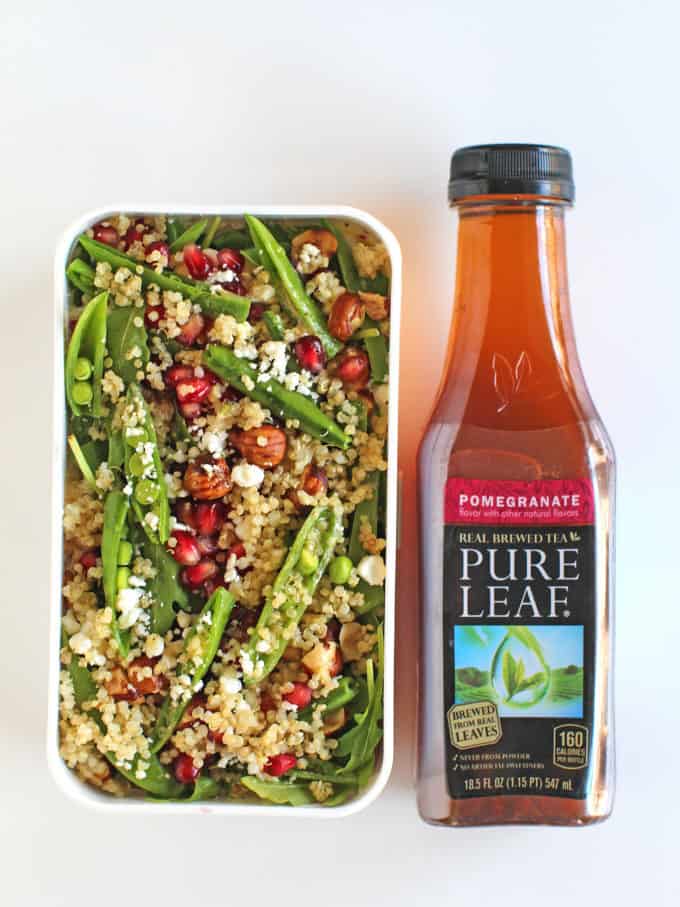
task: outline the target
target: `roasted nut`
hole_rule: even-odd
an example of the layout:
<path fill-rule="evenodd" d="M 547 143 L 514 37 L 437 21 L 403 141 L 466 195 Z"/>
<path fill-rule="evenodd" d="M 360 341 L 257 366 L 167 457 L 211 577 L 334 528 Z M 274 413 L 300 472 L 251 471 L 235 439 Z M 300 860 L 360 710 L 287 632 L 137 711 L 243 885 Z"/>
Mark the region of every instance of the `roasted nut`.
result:
<path fill-rule="evenodd" d="M 355 661 L 361 658 L 363 654 L 360 644 L 364 637 L 365 633 L 364 627 L 357 622 L 353 621 L 342 625 L 339 635 L 339 642 L 343 656 L 346 661 Z"/>
<path fill-rule="evenodd" d="M 128 668 L 128 679 L 140 695 L 150 695 L 160 693 L 167 685 L 167 679 L 163 674 L 154 674 L 154 667 L 159 659 L 152 659 L 146 656 L 139 656 L 132 661 Z"/>
<path fill-rule="evenodd" d="M 328 736 L 340 730 L 345 724 L 347 719 L 345 709 L 341 707 L 325 714 L 323 722 L 323 735 Z"/>
<path fill-rule="evenodd" d="M 346 292 L 340 295 L 333 304 L 328 321 L 328 329 L 333 336 L 343 342 L 347 341 L 363 323 L 366 312 L 365 307 L 360 300 L 358 295 Z"/>
<path fill-rule="evenodd" d="M 266 425 L 258 428 L 254 428 L 244 431 L 232 431 L 229 437 L 231 442 L 247 461 L 262 468 L 273 468 L 280 464 L 285 457 L 287 446 L 287 439 L 284 431 L 274 426 Z"/>
<path fill-rule="evenodd" d="M 209 458 L 199 458 L 188 466 L 184 475 L 183 484 L 186 491 L 194 498 L 198 500 L 217 500 L 227 494 L 232 489 L 232 484 L 229 467 L 224 459 L 214 459 Z"/>
<path fill-rule="evenodd" d="M 333 642 L 318 642 L 310 651 L 306 653 L 302 660 L 302 665 L 313 674 L 332 677 L 341 672 L 343 664 L 342 656 L 339 648 L 337 644 Z"/>
<path fill-rule="evenodd" d="M 380 321 L 386 319 L 389 314 L 389 302 L 388 298 L 376 293 L 359 292 L 358 295 L 361 302 L 364 305 L 366 313 L 370 318 L 376 321 Z"/>
<path fill-rule="evenodd" d="M 110 696 L 116 701 L 126 701 L 130 702 L 138 699 L 138 693 L 134 686 L 129 681 L 126 673 L 121 667 L 117 666 L 111 670 L 111 678 L 105 682 L 106 689 Z"/>
<path fill-rule="evenodd" d="M 328 480 L 325 472 L 322 468 L 310 463 L 305 468 L 302 474 L 300 484 L 297 489 L 290 492 L 289 497 L 297 510 L 302 510 L 307 506 L 311 506 L 311 504 L 301 499 L 300 493 L 313 497 L 317 497 L 326 492 L 328 488 Z"/>
<path fill-rule="evenodd" d="M 309 244 L 318 248 L 322 256 L 328 259 L 334 255 L 337 250 L 337 241 L 334 235 L 330 231 L 322 229 L 309 229 L 294 237 L 291 243 L 291 255 L 294 263 L 297 265 L 299 258 L 299 254 L 303 246 Z"/>

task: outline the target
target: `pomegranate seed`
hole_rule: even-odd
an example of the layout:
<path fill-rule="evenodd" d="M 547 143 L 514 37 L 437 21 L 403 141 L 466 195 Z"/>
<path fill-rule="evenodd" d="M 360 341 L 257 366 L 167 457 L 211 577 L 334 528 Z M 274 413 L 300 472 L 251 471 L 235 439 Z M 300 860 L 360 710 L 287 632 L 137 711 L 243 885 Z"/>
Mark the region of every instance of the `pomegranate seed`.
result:
<path fill-rule="evenodd" d="M 191 277 L 196 280 L 204 280 L 210 272 L 211 268 L 210 260 L 196 244 L 191 244 L 184 247 L 183 252 L 183 259 Z"/>
<path fill-rule="evenodd" d="M 305 335 L 296 341 L 294 349 L 296 357 L 301 367 L 313 374 L 317 374 L 322 371 L 326 364 L 326 356 L 323 347 L 319 338 L 314 335 Z"/>
<path fill-rule="evenodd" d="M 196 341 L 203 331 L 205 326 L 205 321 L 203 317 L 200 313 L 194 313 L 185 324 L 181 326 L 180 332 L 176 338 L 179 342 L 185 345 L 191 345 Z"/>
<path fill-rule="evenodd" d="M 370 377 L 370 364 L 368 356 L 364 351 L 356 347 L 348 347 L 340 353 L 335 360 L 334 367 L 337 375 L 344 384 L 349 385 L 356 388 L 360 388 L 366 385 Z"/>
<path fill-rule="evenodd" d="M 152 330 L 158 328 L 160 322 L 166 318 L 166 310 L 163 304 L 155 306 L 147 306 L 145 310 L 145 323 L 147 327 Z"/>
<path fill-rule="evenodd" d="M 224 577 L 218 575 L 205 581 L 203 588 L 208 597 L 212 595 L 218 588 L 228 589 L 228 585 L 224 579 Z"/>
<path fill-rule="evenodd" d="M 188 784 L 196 780 L 200 773 L 200 769 L 193 761 L 190 755 L 182 753 L 175 760 L 173 768 L 175 777 L 179 783 Z"/>
<path fill-rule="evenodd" d="M 251 304 L 248 317 L 248 320 L 252 325 L 261 321 L 265 311 L 265 307 L 264 304 L 255 302 Z"/>
<path fill-rule="evenodd" d="M 127 250 L 136 242 L 141 242 L 144 234 L 147 229 L 143 222 L 138 222 L 130 226 L 123 237 L 123 245 L 125 250 Z"/>
<path fill-rule="evenodd" d="M 195 518 L 195 509 L 193 503 L 187 500 L 183 500 L 178 502 L 175 509 L 175 513 L 176 517 L 181 523 L 190 527 L 196 529 Z"/>
<path fill-rule="evenodd" d="M 181 382 L 189 381 L 193 379 L 194 375 L 194 371 L 193 367 L 181 365 L 173 365 L 165 371 L 164 376 L 166 385 L 174 388 Z"/>
<path fill-rule="evenodd" d="M 217 251 L 217 259 L 218 265 L 221 270 L 231 270 L 238 274 L 242 271 L 245 261 L 241 252 L 235 249 L 227 248 Z"/>
<path fill-rule="evenodd" d="M 191 421 L 199 417 L 202 413 L 203 409 L 200 403 L 185 403 L 183 404 L 179 404 L 179 410 L 186 421 Z"/>
<path fill-rule="evenodd" d="M 198 533 L 202 536 L 208 536 L 217 533 L 221 528 L 226 518 L 226 507 L 220 502 L 201 502 L 196 505 L 194 513 L 195 527 Z"/>
<path fill-rule="evenodd" d="M 244 543 L 236 543 L 230 547 L 228 551 L 228 556 L 235 556 L 237 560 L 242 558 L 246 556 L 246 549 Z"/>
<path fill-rule="evenodd" d="M 172 538 L 176 540 L 176 545 L 169 549 L 177 563 L 188 567 L 197 565 L 201 559 L 201 551 L 197 542 L 194 536 L 187 532 L 182 530 L 175 530 L 172 534 Z"/>
<path fill-rule="evenodd" d="M 117 247 L 119 242 L 119 234 L 113 226 L 98 223 L 93 228 L 94 239 L 97 241 L 113 247 Z"/>
<path fill-rule="evenodd" d="M 297 763 L 296 757 L 291 754 L 284 753 L 273 756 L 267 762 L 264 767 L 264 772 L 274 777 L 278 777 L 283 775 L 295 767 Z"/>
<path fill-rule="evenodd" d="M 152 659 L 146 656 L 139 656 L 132 661 L 128 668 L 128 678 L 140 695 L 153 695 L 161 692 L 168 684 L 167 678 L 162 675 L 155 675 L 147 676 L 147 668 L 153 668 L 159 659 Z"/>
<path fill-rule="evenodd" d="M 89 549 L 82 553 L 79 561 L 86 572 L 89 569 L 96 566 L 98 557 L 98 549 Z"/>
<path fill-rule="evenodd" d="M 202 535 L 196 538 L 196 544 L 201 555 L 205 556 L 214 555 L 218 549 L 217 542 L 214 536 Z"/>
<path fill-rule="evenodd" d="M 215 731 L 208 729 L 208 733 L 207 735 L 209 740 L 219 745 L 223 743 L 224 736 L 223 732 Z"/>
<path fill-rule="evenodd" d="M 293 690 L 283 695 L 283 699 L 300 709 L 306 708 L 310 704 L 312 697 L 312 693 L 311 689 L 307 684 L 296 682 L 293 685 Z"/>
<path fill-rule="evenodd" d="M 181 380 L 176 386 L 176 392 L 177 398 L 180 403 L 196 403 L 201 401 L 207 397 L 210 392 L 212 386 L 209 379 L 193 377 L 193 378 Z"/>
<path fill-rule="evenodd" d="M 156 252 L 160 253 L 160 256 L 169 261 L 170 253 L 168 244 L 163 241 L 155 241 L 145 247 L 145 257 L 148 262 L 150 259 L 151 253 Z M 154 256 L 153 263 L 157 263 L 158 259 Z"/>
<path fill-rule="evenodd" d="M 205 581 L 214 577 L 218 570 L 216 562 L 211 559 L 205 558 L 194 565 L 185 567 L 181 575 L 182 581 L 188 586 L 195 589 L 199 588 Z"/>

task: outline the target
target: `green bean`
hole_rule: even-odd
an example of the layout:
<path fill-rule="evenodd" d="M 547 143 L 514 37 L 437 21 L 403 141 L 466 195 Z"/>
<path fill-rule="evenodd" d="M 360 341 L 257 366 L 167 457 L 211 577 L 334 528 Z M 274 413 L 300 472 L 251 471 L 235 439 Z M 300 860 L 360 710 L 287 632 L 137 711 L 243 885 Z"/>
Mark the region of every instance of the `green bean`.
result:
<path fill-rule="evenodd" d="M 209 345 L 204 352 L 204 364 L 224 380 L 244 394 L 270 409 L 277 418 L 297 420 L 302 430 L 329 445 L 346 449 L 350 446 L 351 440 L 334 420 L 329 417 L 308 397 L 287 388 L 273 378 L 261 383 L 259 373 L 246 362 L 235 355 L 231 349 L 215 345 Z"/>
<path fill-rule="evenodd" d="M 140 524 L 152 542 L 164 544 L 169 539 L 169 522 L 170 516 L 167 489 L 154 425 L 145 400 L 138 386 L 134 383 L 129 385 L 127 393 L 127 401 L 129 406 L 142 416 L 142 435 L 136 434 L 141 427 L 125 429 L 125 473 L 133 491 L 132 509 Z M 146 518 L 149 513 L 156 517 L 158 522 L 156 527 Z M 134 475 L 138 470 L 135 464 L 139 461 L 143 475 Z"/>
<path fill-rule="evenodd" d="M 291 263 L 285 251 L 262 222 L 256 218 L 246 214 L 245 219 L 254 237 L 261 243 L 281 281 L 288 297 L 291 306 L 298 318 L 310 332 L 319 338 L 328 357 L 332 359 L 342 348 L 342 344 L 329 333 L 324 319 L 316 304 L 307 294 L 302 283 L 300 276 Z"/>
<path fill-rule="evenodd" d="M 186 298 L 200 305 L 211 305 L 210 301 L 219 298 L 224 312 L 233 316 L 239 321 L 247 320 L 250 307 L 250 299 L 224 290 L 213 295 L 209 284 L 180 277 L 171 272 L 159 273 L 130 257 L 104 244 L 97 242 L 84 234 L 79 237 L 80 244 L 95 261 L 108 263 L 114 268 L 125 268 L 140 276 L 144 286 L 154 285 L 162 289 L 181 293 Z"/>
<path fill-rule="evenodd" d="M 263 320 L 266 325 L 272 340 L 277 341 L 283 341 L 285 337 L 285 330 L 283 322 L 279 314 L 270 310 L 266 310 L 263 315 Z"/>
<path fill-rule="evenodd" d="M 221 221 L 221 217 L 217 216 L 212 218 L 204 235 L 202 244 L 204 248 L 211 248 L 211 244 L 220 225 Z"/>
<path fill-rule="evenodd" d="M 101 550 L 103 570 L 102 582 L 106 605 L 112 609 L 112 634 L 122 655 L 126 657 L 129 651 L 129 633 L 120 630 L 118 623 L 117 608 L 117 571 L 120 545 L 126 530 L 126 523 L 129 507 L 128 497 L 120 491 L 114 490 L 107 495 L 104 506 L 104 515 Z"/>
<path fill-rule="evenodd" d="M 78 416 L 88 413 L 97 417 L 101 415 L 101 383 L 106 346 L 106 320 L 108 293 L 104 292 L 96 296 L 85 306 L 74 328 L 67 350 L 65 365 L 65 374 L 66 396 L 73 415 Z M 74 388 L 83 383 L 77 381 L 74 371 L 79 358 L 86 358 L 92 362 L 93 368 L 91 404 L 79 403 L 74 395 Z"/>
<path fill-rule="evenodd" d="M 82 292 L 91 295 L 94 291 L 95 287 L 94 285 L 95 271 L 89 264 L 81 259 L 76 258 L 71 261 L 66 270 L 67 277 L 73 286 Z"/>
<path fill-rule="evenodd" d="M 314 592 L 332 557 L 336 546 L 342 536 L 342 517 L 333 507 L 318 505 L 311 512 L 298 532 L 273 585 L 250 639 L 244 646 L 244 681 L 248 685 L 262 681 L 276 666 L 289 642 L 290 636 L 302 617 Z M 317 569 L 310 575 L 304 575 L 300 569 L 300 560 L 308 546 L 313 544 L 318 554 Z M 275 637 L 266 654 L 257 650 L 264 630 Z M 290 580 L 296 578 L 300 581 L 304 594 L 300 594 L 294 582 L 289 588 Z M 274 600 L 282 594 L 287 595 L 286 602 L 275 607 Z"/>
<path fill-rule="evenodd" d="M 233 596 L 223 588 L 219 587 L 210 597 L 201 611 L 195 623 L 185 638 L 183 653 L 184 663 L 181 678 L 187 681 L 183 687 L 179 698 L 173 698 L 169 692 L 162 705 L 154 728 L 151 735 L 152 743 L 151 749 L 154 753 L 159 751 L 172 735 L 195 691 L 196 686 L 203 678 L 209 669 L 217 652 L 228 620 L 235 603 Z M 195 638 L 199 636 L 200 646 L 200 655 L 194 654 Z"/>
<path fill-rule="evenodd" d="M 182 249 L 186 246 L 197 242 L 205 230 L 208 224 L 208 219 L 202 219 L 192 224 L 177 237 L 174 240 L 169 247 L 170 252 L 174 253 Z"/>

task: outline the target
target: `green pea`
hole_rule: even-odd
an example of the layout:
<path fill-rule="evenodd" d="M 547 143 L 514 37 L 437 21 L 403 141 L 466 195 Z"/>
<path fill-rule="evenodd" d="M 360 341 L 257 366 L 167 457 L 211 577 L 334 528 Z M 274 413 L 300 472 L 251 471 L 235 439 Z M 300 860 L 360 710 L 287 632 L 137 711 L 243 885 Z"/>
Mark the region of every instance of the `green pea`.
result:
<path fill-rule="evenodd" d="M 122 590 L 128 588 L 131 573 L 129 568 L 125 566 L 120 566 L 117 571 L 116 576 L 116 586 L 118 590 Z"/>
<path fill-rule="evenodd" d="M 134 448 L 139 444 L 147 441 L 148 437 L 145 429 L 141 428 L 137 429 L 132 429 L 125 432 L 125 440 L 128 445 Z"/>
<path fill-rule="evenodd" d="M 313 574 L 318 567 L 319 561 L 318 556 L 307 548 L 304 548 L 300 555 L 297 566 L 300 573 L 305 576 L 309 576 Z"/>
<path fill-rule="evenodd" d="M 90 404 L 93 398 L 93 389 L 91 384 L 86 382 L 77 382 L 73 385 L 72 392 L 72 396 L 75 403 L 80 406 L 85 406 Z"/>
<path fill-rule="evenodd" d="M 133 554 L 133 546 L 128 540 L 122 540 L 119 546 L 118 553 L 118 564 L 122 566 L 128 566 L 131 562 Z"/>
<path fill-rule="evenodd" d="M 336 585 L 344 585 L 349 580 L 353 566 L 351 559 L 346 556 L 338 556 L 333 559 L 329 567 L 329 576 L 332 583 Z"/>
<path fill-rule="evenodd" d="M 159 489 L 153 482 L 147 479 L 141 479 L 136 485 L 134 491 L 134 495 L 136 499 L 140 504 L 147 505 L 153 503 L 159 495 Z"/>
<path fill-rule="evenodd" d="M 137 452 L 130 457 L 128 467 L 131 474 L 136 477 L 141 477 L 143 474 L 145 469 L 145 465 L 141 457 Z"/>
<path fill-rule="evenodd" d="M 74 378 L 78 381 L 86 381 L 91 377 L 93 370 L 93 365 L 91 361 L 85 357 L 79 357 L 76 361 L 73 371 Z"/>

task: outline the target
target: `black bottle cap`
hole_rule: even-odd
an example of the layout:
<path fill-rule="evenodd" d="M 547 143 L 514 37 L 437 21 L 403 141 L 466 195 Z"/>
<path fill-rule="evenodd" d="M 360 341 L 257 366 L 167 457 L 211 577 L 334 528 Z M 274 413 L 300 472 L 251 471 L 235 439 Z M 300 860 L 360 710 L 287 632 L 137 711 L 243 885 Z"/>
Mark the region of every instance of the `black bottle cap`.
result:
<path fill-rule="evenodd" d="M 491 144 L 466 147 L 456 150 L 452 156 L 448 189 L 449 201 L 456 202 L 472 196 L 485 195 L 537 195 L 569 203 L 573 202 L 575 194 L 571 156 L 567 150 L 556 146 L 523 144 Z"/>

